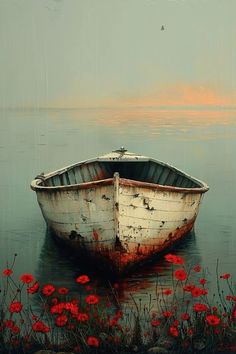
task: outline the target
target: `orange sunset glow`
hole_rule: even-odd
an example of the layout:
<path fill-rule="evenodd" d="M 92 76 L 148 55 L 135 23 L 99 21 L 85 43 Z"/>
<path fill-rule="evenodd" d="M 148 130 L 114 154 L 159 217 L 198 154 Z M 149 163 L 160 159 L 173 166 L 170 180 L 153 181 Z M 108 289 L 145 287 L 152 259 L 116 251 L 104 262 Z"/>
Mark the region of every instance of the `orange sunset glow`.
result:
<path fill-rule="evenodd" d="M 92 101 L 89 99 L 82 99 L 79 94 L 77 95 L 73 94 L 68 97 L 61 97 L 57 100 L 50 103 L 48 107 L 67 108 L 88 108 L 99 107 L 104 108 L 109 107 L 161 107 L 165 106 L 172 107 L 181 107 L 187 109 L 193 107 L 203 106 L 206 107 L 226 107 L 231 108 L 236 106 L 236 92 L 231 92 L 229 94 L 223 90 L 216 89 L 203 85 L 178 83 L 171 85 L 163 85 L 159 90 L 152 89 L 147 93 L 142 92 L 138 95 L 133 94 L 132 97 L 128 94 L 121 97 L 115 97 L 114 95 L 106 99 L 98 98 Z"/>
<path fill-rule="evenodd" d="M 196 85 L 190 85 L 178 83 L 178 84 L 166 86 L 165 85 L 154 94 L 150 92 L 150 95 L 144 95 L 139 97 L 129 98 L 119 101 L 120 105 L 124 104 L 125 107 L 126 105 L 133 106 L 183 106 L 190 107 L 193 106 L 227 106 L 227 107 L 236 105 L 236 94 L 232 92 L 229 96 L 225 93 L 220 92 L 220 90 L 216 90 L 206 86 Z"/>

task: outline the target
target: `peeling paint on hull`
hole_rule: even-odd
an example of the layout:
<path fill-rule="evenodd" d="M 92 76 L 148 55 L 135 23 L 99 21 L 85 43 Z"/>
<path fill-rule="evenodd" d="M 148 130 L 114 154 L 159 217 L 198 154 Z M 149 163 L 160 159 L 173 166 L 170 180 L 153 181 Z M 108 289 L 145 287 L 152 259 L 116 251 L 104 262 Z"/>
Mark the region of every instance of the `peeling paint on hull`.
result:
<path fill-rule="evenodd" d="M 115 189 L 116 179 L 109 185 L 95 188 L 69 192 L 55 192 L 55 195 L 49 195 L 44 192 L 37 192 L 38 201 L 47 224 L 61 240 L 63 240 L 75 250 L 100 256 L 112 264 L 115 270 L 120 273 L 131 267 L 136 263 L 142 262 L 165 249 L 170 247 L 192 229 L 197 216 L 201 199 L 201 194 L 186 194 L 161 191 L 126 185 L 122 179 L 119 180 L 118 195 Z"/>
<path fill-rule="evenodd" d="M 36 191 L 38 202 L 45 220 L 49 227 L 59 239 L 71 247 L 75 252 L 87 254 L 99 260 L 105 260 L 119 273 L 131 268 L 135 264 L 142 262 L 172 246 L 192 229 L 198 213 L 203 194 L 209 189 L 207 185 L 167 165 L 130 154 L 124 155 L 117 153 L 118 157 L 105 158 L 91 162 L 78 164 L 68 168 L 39 177 L 32 182 L 31 188 Z M 119 173 L 115 172 L 111 179 L 113 172 L 118 171 L 126 176 L 133 176 L 135 170 L 139 180 L 121 177 Z M 146 170 L 145 166 L 149 166 L 150 170 Z M 78 183 L 82 178 L 84 183 Z M 113 161 L 109 166 L 109 159 Z M 99 180 L 102 175 L 105 179 Z M 125 156 L 129 163 L 125 162 Z M 159 185 L 157 181 L 164 183 Z"/>

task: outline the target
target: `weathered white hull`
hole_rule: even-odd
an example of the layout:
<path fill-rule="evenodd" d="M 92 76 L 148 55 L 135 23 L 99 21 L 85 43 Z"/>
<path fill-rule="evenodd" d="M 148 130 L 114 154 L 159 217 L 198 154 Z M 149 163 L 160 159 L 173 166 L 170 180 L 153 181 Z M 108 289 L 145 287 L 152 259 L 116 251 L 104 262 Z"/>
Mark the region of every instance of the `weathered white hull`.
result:
<path fill-rule="evenodd" d="M 54 191 L 49 193 L 44 191 L 37 191 L 37 198 L 46 222 L 59 238 L 65 241 L 75 249 L 81 249 L 110 260 L 119 271 L 167 248 L 191 230 L 199 210 L 202 193 L 175 192 L 133 184 L 129 185 L 127 180 L 122 180 L 117 177 L 108 181 L 105 185 L 96 184 L 91 188 Z"/>
<path fill-rule="evenodd" d="M 167 248 L 191 230 L 198 213 L 202 195 L 209 189 L 206 184 L 165 163 L 143 156 L 131 153 L 122 148 L 107 155 L 72 165 L 45 175 L 39 175 L 31 182 L 31 187 L 36 193 L 41 210 L 48 225 L 60 239 L 66 242 L 75 250 L 80 250 L 84 253 L 108 260 L 119 271 L 145 259 Z"/>

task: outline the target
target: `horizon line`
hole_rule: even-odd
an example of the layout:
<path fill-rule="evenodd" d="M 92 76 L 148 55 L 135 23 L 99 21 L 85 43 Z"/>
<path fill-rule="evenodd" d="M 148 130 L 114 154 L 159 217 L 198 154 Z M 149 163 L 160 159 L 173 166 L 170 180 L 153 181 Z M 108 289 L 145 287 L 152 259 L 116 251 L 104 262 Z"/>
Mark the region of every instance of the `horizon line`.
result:
<path fill-rule="evenodd" d="M 50 110 L 80 110 L 109 109 L 145 109 L 170 110 L 183 110 L 187 111 L 194 110 L 207 110 L 211 111 L 218 110 L 232 110 L 230 111 L 236 110 L 236 105 L 179 105 L 125 105 L 121 106 L 111 105 L 99 105 L 97 106 L 73 106 L 69 107 L 63 106 L 65 107 L 55 106 L 12 106 L 0 107 L 0 110 L 5 111 L 17 110 L 26 111 Z"/>

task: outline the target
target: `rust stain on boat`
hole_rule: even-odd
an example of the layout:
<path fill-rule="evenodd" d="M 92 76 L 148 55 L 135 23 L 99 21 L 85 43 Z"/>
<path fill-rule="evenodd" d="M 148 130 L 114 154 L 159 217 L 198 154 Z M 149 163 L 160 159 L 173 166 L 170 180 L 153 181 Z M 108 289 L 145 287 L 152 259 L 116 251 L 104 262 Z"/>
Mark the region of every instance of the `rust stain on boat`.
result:
<path fill-rule="evenodd" d="M 160 241 L 158 237 L 152 243 L 144 244 L 136 243 L 131 239 L 130 241 L 133 245 L 134 252 L 132 251 L 128 251 L 121 245 L 119 245 L 113 249 L 107 249 L 101 246 L 100 251 L 103 257 L 107 258 L 110 262 L 115 264 L 116 269 L 120 272 L 125 271 L 125 269 L 133 266 L 133 265 L 145 260 L 156 254 L 157 254 L 166 249 L 171 247 L 192 229 L 194 224 L 195 218 L 194 218 L 183 226 L 175 230 L 166 240 Z"/>
<path fill-rule="evenodd" d="M 40 175 L 31 183 L 31 187 L 37 194 L 37 198 L 43 215 L 47 224 L 59 238 L 71 246 L 72 250 L 80 250 L 97 258 L 104 258 L 117 269 L 121 271 L 171 246 L 191 229 L 198 214 L 200 204 L 203 194 L 209 189 L 206 184 L 165 163 L 143 156 L 129 153 L 124 148 L 109 154 L 93 159 L 72 165 L 44 175 Z"/>

